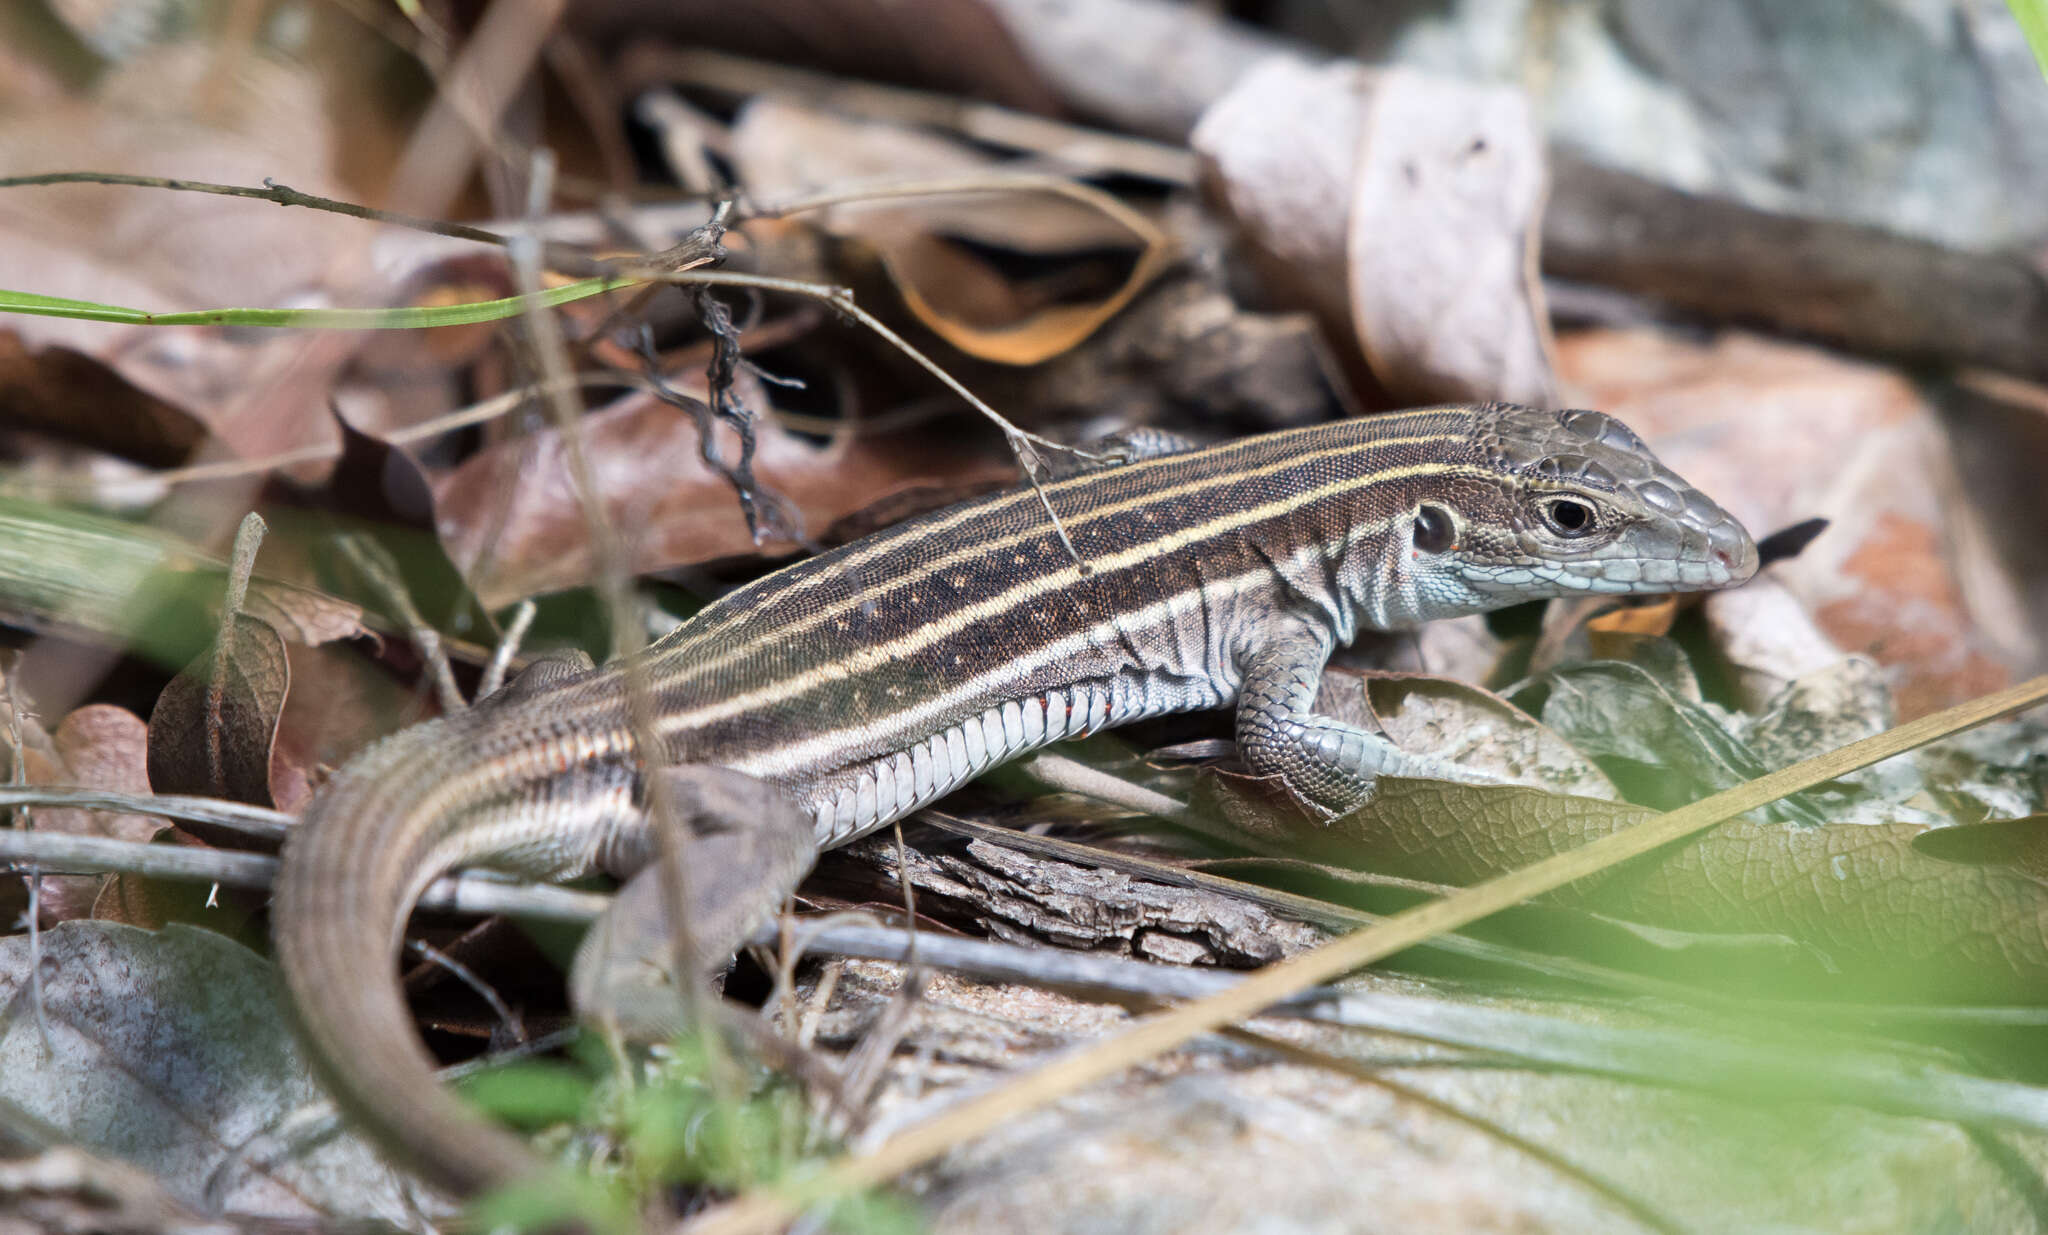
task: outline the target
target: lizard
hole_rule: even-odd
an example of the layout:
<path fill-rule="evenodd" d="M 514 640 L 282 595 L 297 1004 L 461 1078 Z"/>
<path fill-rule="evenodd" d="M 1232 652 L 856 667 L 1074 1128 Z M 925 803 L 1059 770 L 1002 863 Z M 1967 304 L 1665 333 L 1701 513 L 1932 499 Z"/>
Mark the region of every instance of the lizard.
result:
<path fill-rule="evenodd" d="M 1231 706 L 1240 758 L 1319 812 L 1338 813 L 1368 800 L 1378 775 L 1484 779 L 1313 710 L 1325 660 L 1364 629 L 1389 631 L 1546 597 L 1709 590 L 1739 583 L 1757 569 L 1756 545 L 1738 520 L 1663 465 L 1624 423 L 1601 412 L 1491 404 L 1442 406 L 1301 427 L 1197 449 L 1172 448 L 929 513 L 778 570 L 711 603 L 625 665 L 533 671 L 473 707 L 394 733 L 348 762 L 318 792 L 286 843 L 273 903 L 274 946 L 302 1040 L 337 1100 L 398 1163 L 459 1194 L 531 1175 L 540 1159 L 519 1137 L 487 1123 L 438 1085 L 394 976 L 410 906 L 433 878 L 457 866 L 485 865 L 536 878 L 632 873 L 652 857 L 647 769 L 720 768 L 766 783 L 809 829 L 804 858 L 903 817 L 992 767 L 1049 743 L 1159 714 Z M 641 758 L 627 692 L 629 671 L 640 685 L 654 758 Z"/>

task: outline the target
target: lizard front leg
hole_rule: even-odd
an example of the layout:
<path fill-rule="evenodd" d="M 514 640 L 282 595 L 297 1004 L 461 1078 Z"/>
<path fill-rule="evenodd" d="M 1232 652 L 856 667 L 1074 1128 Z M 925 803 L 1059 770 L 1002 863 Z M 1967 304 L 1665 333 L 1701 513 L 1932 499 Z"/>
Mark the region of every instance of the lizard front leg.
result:
<path fill-rule="evenodd" d="M 1263 625 L 1257 641 L 1240 655 L 1244 678 L 1238 699 L 1235 727 L 1239 752 L 1254 773 L 1279 777 L 1296 797 L 1311 806 L 1338 814 L 1369 802 L 1376 777 L 1384 774 L 1491 784 L 1493 778 L 1441 758 L 1403 751 L 1385 737 L 1313 711 L 1322 671 L 1334 646 L 1329 634 L 1294 616 L 1276 615 Z"/>

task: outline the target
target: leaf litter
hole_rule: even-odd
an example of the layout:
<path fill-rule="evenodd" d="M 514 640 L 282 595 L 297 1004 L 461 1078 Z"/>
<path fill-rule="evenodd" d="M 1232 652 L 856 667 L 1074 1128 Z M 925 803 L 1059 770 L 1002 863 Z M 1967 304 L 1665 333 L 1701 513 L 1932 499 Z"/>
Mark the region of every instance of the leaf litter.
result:
<path fill-rule="evenodd" d="M 1340 62 L 1323 70 L 1278 64 L 1204 97 L 1209 207 L 1118 183 L 1157 238 L 1018 194 L 912 199 L 759 226 L 750 258 L 802 255 L 779 274 L 861 286 L 861 296 L 1036 428 L 1085 437 L 1115 410 L 1207 437 L 1421 397 L 1545 397 L 1555 382 L 1625 415 L 1761 531 L 1824 512 L 1838 524 L 1781 569 L 1777 619 L 1718 596 L 1698 612 L 1558 613 L 1536 636 L 1467 622 L 1412 641 L 1422 667 L 1459 678 L 1330 673 L 1324 704 L 1526 784 L 1490 787 L 1390 784 L 1359 817 L 1277 831 L 1275 803 L 1255 807 L 1264 846 L 1401 876 L 1418 888 L 1473 883 L 1848 740 L 1909 717 L 2003 679 L 2026 640 L 1975 540 L 1938 522 L 1951 473 L 1897 375 L 1778 343 L 1594 330 L 1566 339 L 1553 372 L 1543 288 L 1535 281 L 1530 122 L 1511 95 Z M 1062 1209 L 1041 1191 L 1114 1158 L 1129 1229 L 1230 1214 L 1323 1214 L 1358 1193 L 1357 1162 L 1383 1162 L 1390 1216 L 1461 1229 L 1777 1223 L 2011 1229 L 2041 1219 L 2004 1157 L 1957 1130 L 1832 1107 L 1810 1119 L 1652 1088 L 1394 1055 L 1404 1045 L 1351 1033 L 1315 1045 L 1359 1054 L 1479 1116 L 1480 1130 L 1370 1085 L 1333 1088 L 1329 1072 L 1231 1047 L 1243 1088 L 1199 1052 L 1158 1060 L 1159 1073 L 1029 1119 L 939 1172 L 932 1210 L 941 1227 Z M 1724 938 L 1739 962 L 1675 970 L 1725 988 L 1898 1001 L 2039 1003 L 2042 920 L 2029 821 L 2043 810 L 2039 726 L 2012 721 L 1835 780 L 1774 808 L 1573 885 L 1547 911 L 1625 923 L 1669 955 Z M 700 598 L 817 539 L 937 504 L 1013 476 L 1001 451 L 935 412 L 896 358 L 876 359 L 813 319 L 759 363 L 803 357 L 804 389 L 735 375 L 757 416 L 761 490 L 800 511 L 801 534 L 757 539 L 724 479 L 695 461 L 697 419 L 641 393 L 596 408 L 581 435 L 609 476 L 608 518 L 638 533 L 632 566 Z M 571 605 L 592 557 L 554 440 L 500 423 L 424 442 L 416 464 L 435 501 L 428 527 L 492 614 L 460 634 L 486 634 L 505 606 L 544 593 Z M 764 96 L 694 113 L 697 136 L 757 198 L 874 177 L 1014 171 L 998 152 L 885 118 L 860 120 Z M 364 352 L 335 388 L 386 431 L 531 382 L 517 334 L 472 327 L 461 345 L 435 355 Z M 1085 941 L 1073 921 L 1124 904 L 1113 879 L 1028 899 L 1035 864 L 980 852 L 974 865 L 913 834 L 915 861 L 979 930 Z M 581 352 L 710 399 L 688 312 L 657 298 L 566 313 Z M 387 683 L 318 740 L 289 741 L 292 709 L 323 689 L 295 676 L 277 742 L 300 797 L 326 761 L 421 708 L 403 695 L 418 651 L 404 633 L 369 669 Z M 144 414 L 81 425 L 86 443 L 120 447 L 121 424 L 192 425 L 263 378 L 208 361 L 201 382 L 106 387 Z M 27 568 L 4 598 L 8 622 L 133 639 L 108 594 L 58 592 Z M 907 1051 L 950 1060 L 937 1072 L 894 1071 L 874 1126 L 918 1117 L 924 1080 L 971 1081 L 1015 1059 L 972 1051 L 967 1025 Z M 1139 885 L 1122 946 L 1161 960 L 1216 959 L 1201 923 Z M 836 993 L 805 969 L 818 1012 L 855 1028 L 898 983 L 894 969 L 868 963 Z M 320 535 L 293 529 L 278 548 L 302 601 L 344 584 Z M 318 604 L 285 621 L 252 598 L 250 609 L 289 641 L 324 642 L 361 633 L 346 609 Z M 1744 455 L 1742 443 L 1781 442 L 1737 414 L 1805 412 L 1803 454 Z M 1225 1195 L 1204 1167 L 1222 1153 L 1257 1163 L 1271 1150 L 1271 1188 Z M 952 993 L 980 1016 L 1021 1017 L 1042 994 L 961 984 Z M 1109 840 L 1132 830 L 1113 809 L 1036 806 L 1044 817 Z M 29 370 L 20 428 L 50 427 L 53 351 Z M 258 431 L 216 425 L 214 446 L 317 437 L 326 426 L 289 418 Z M 1047 98 L 1072 87 L 990 43 L 977 51 Z M 1281 89 L 1332 102 L 1294 132 L 1269 100 Z M 460 268 L 427 266 L 408 299 L 463 295 Z M 1917 1192 L 1850 1165 L 1867 1157 L 1945 1181 Z M 1580 1176 L 1515 1151 L 1516 1137 L 1599 1166 Z M 1220 956 L 1263 959 L 1250 921 L 1231 920 Z M 658 344 L 625 338 L 609 314 L 644 309 Z M 1269 175 L 1252 155 L 1292 156 L 1327 179 Z M 204 623 L 219 589 L 200 587 L 168 603 Z M 1402 978 L 1452 1005 L 1487 996 L 1466 986 Z M 1270 250 L 1258 268 L 1220 239 L 1223 223 Z M 158 535 L 91 524 L 109 554 Z M 177 703 L 161 665 L 124 690 Z M 1680 1149 L 1641 1131 L 1673 1124 L 1708 1130 Z M 647 235 L 657 212 L 612 207 L 611 222 Z M 1604 1025 L 1619 1014 L 1555 997 L 1544 1004 Z M 333 496 L 389 495 L 344 469 Z M 1234 26 L 1190 19 L 1186 37 L 1238 39 Z M 1300 1175 L 1280 1171 L 1311 1140 L 1327 1147 Z M 23 526 L 57 526 L 76 516 L 29 508 Z M 28 654 L 29 681 L 44 682 L 53 646 Z M 84 295 L 127 300 L 111 270 Z M 1873 443 L 1838 470 L 1825 466 L 1847 443 Z M 182 336 L 142 331 L 158 359 Z M 1485 272 L 1480 285 L 1441 276 L 1445 266 Z M 1910 478 L 1871 502 L 1872 477 Z M 1196 718 L 1180 739 L 1228 731 Z M 889 904 L 887 882 L 857 903 Z"/>

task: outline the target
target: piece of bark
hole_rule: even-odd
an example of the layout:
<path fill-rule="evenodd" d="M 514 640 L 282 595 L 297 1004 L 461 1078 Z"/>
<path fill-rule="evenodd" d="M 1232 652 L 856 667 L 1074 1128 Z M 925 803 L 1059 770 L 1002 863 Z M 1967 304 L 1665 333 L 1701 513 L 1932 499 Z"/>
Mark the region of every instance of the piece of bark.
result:
<path fill-rule="evenodd" d="M 1210 892 L 1153 883 L 1115 872 L 1028 855 L 976 840 L 961 848 L 905 851 L 921 913 L 965 919 L 998 939 L 1052 941 L 1061 945 L 1183 964 L 1218 964 L 1241 967 L 1265 964 L 1315 945 L 1323 936 L 1315 927 L 1277 917 L 1263 908 Z M 845 859 L 894 873 L 898 848 L 886 836 L 850 848 Z M 877 904 L 893 899 L 886 893 L 876 893 Z"/>

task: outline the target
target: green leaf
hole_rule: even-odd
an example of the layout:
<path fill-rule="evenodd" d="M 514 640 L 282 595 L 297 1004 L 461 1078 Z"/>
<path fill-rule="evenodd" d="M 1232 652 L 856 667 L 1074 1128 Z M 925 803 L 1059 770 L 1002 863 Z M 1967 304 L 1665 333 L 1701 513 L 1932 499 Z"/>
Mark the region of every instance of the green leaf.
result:
<path fill-rule="evenodd" d="M 0 311 L 139 325 L 229 325 L 284 328 L 355 330 L 409 329 L 480 323 L 513 317 L 534 308 L 549 308 L 636 284 L 638 280 L 595 277 L 544 290 L 531 300 L 521 296 L 451 305 L 372 309 L 295 309 L 233 308 L 154 314 L 128 307 L 0 289 Z"/>
<path fill-rule="evenodd" d="M 600 1235 L 638 1235 L 641 1229 L 631 1198 L 616 1184 L 573 1171 L 559 1170 L 530 1181 L 488 1192 L 470 1207 L 468 1227 L 479 1230 L 548 1231 L 579 1227 Z"/>
<path fill-rule="evenodd" d="M 2009 5 L 2023 32 L 2044 75 L 2044 79 L 2048 79 L 2048 0 L 2008 0 Z"/>
<path fill-rule="evenodd" d="M 583 1113 L 594 1085 L 585 1071 L 570 1065 L 532 1061 L 487 1070 L 461 1080 L 459 1087 L 467 1098 L 502 1119 L 521 1127 L 538 1128 L 574 1120 Z"/>

